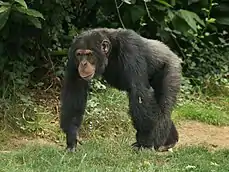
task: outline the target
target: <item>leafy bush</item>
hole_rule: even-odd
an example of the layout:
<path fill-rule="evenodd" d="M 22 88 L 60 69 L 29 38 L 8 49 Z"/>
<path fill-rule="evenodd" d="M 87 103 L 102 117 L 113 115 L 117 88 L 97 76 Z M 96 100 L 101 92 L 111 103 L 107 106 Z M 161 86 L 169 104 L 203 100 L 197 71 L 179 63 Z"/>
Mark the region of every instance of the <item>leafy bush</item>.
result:
<path fill-rule="evenodd" d="M 0 71 L 1 71 L 0 75 L 1 89 L 2 93 L 7 92 L 8 86 L 12 87 L 23 88 L 28 86 L 30 73 L 33 71 L 34 67 L 31 63 L 34 61 L 34 57 L 30 55 L 27 51 L 31 51 L 33 47 L 29 45 L 34 43 L 34 39 L 30 37 L 31 35 L 30 28 L 33 27 L 40 29 L 41 27 L 41 20 L 45 20 L 42 14 L 35 10 L 28 8 L 26 3 L 22 0 L 10 0 L 12 1 L 4 2 L 0 1 L 0 36 L 1 34 L 0 41 Z M 24 49 L 24 51 L 20 50 Z"/>
<path fill-rule="evenodd" d="M 0 71 L 1 95 L 5 95 L 15 90 L 22 90 L 26 87 L 39 87 L 43 88 L 59 85 L 64 72 L 64 65 L 67 59 L 67 50 L 72 39 L 80 30 L 90 27 L 119 27 L 132 28 L 144 36 L 149 38 L 160 39 L 171 47 L 184 61 L 183 68 L 184 76 L 187 77 L 192 85 L 197 86 L 201 85 L 205 86 L 209 83 L 219 84 L 228 82 L 228 59 L 227 55 L 228 51 L 228 32 L 229 18 L 227 14 L 229 9 L 229 4 L 227 1 L 201 0 L 169 0 L 116 0 L 112 1 L 102 0 L 75 1 L 63 0 L 37 1 L 12 0 L 8 1 L 0 1 Z"/>

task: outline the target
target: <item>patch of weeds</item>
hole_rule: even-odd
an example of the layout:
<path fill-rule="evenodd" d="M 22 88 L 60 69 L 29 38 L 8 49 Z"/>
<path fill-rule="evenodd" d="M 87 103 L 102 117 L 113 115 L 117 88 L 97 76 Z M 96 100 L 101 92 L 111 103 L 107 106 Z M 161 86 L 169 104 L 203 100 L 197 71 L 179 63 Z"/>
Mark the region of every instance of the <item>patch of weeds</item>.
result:
<path fill-rule="evenodd" d="M 210 124 L 222 126 L 225 125 L 229 125 L 229 114 L 228 116 L 229 111 L 228 110 L 229 104 L 224 101 L 226 100 L 225 99 L 218 101 L 212 102 L 203 98 L 203 99 L 194 100 L 190 100 L 184 101 L 184 103 L 183 104 L 178 106 L 175 110 L 176 116 L 176 118 L 183 118 L 192 120 L 196 120 L 202 122 L 204 122 Z M 225 106 L 225 104 L 228 104 L 228 105 Z M 221 105 L 224 104 L 224 106 Z"/>

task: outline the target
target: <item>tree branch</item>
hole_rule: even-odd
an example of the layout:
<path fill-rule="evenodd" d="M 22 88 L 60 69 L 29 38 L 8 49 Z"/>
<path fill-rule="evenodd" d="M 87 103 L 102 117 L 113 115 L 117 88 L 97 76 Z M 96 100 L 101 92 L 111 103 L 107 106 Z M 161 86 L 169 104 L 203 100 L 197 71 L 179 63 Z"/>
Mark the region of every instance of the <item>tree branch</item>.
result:
<path fill-rule="evenodd" d="M 122 6 L 123 2 L 119 5 L 117 4 L 117 0 L 113 0 L 115 1 L 115 4 L 118 16 L 120 22 L 123 28 L 125 28 L 125 26 L 122 20 L 120 13 L 119 8 Z"/>

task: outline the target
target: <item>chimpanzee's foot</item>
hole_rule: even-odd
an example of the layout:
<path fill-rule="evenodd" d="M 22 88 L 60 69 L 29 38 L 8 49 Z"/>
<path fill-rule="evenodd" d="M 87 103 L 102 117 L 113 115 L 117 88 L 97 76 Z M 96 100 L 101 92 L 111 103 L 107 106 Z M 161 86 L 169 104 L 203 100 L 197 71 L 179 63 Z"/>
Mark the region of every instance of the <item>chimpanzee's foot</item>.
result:
<path fill-rule="evenodd" d="M 74 147 L 68 147 L 67 146 L 66 151 L 72 153 L 76 151 L 76 148 Z"/>
<path fill-rule="evenodd" d="M 156 151 L 161 152 L 169 151 L 169 149 L 171 149 L 177 144 L 175 143 L 172 144 L 163 146 L 161 146 L 157 149 L 155 149 Z"/>
<path fill-rule="evenodd" d="M 131 144 L 131 147 L 134 149 L 140 151 L 138 150 L 147 149 L 151 149 L 154 147 L 152 146 L 147 146 L 141 145 L 137 142 L 133 142 L 135 143 Z"/>

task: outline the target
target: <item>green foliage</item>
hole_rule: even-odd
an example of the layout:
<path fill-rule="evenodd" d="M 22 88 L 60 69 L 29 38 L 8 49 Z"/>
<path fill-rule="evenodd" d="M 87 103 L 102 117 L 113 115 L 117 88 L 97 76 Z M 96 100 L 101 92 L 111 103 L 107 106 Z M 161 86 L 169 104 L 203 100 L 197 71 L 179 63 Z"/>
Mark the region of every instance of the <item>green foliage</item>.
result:
<path fill-rule="evenodd" d="M 34 26 L 39 29 L 41 28 L 41 24 L 40 20 L 44 20 L 43 15 L 39 12 L 33 9 L 28 8 L 24 0 L 13 0 L 6 2 L 0 2 L 0 36 L 1 34 L 0 41 L 0 69 L 1 73 L 0 75 L 1 87 L 0 91 L 2 96 L 6 97 L 6 93 L 13 93 L 17 90 L 14 89 L 19 89 L 28 87 L 30 82 L 31 82 L 30 77 L 31 72 L 35 69 L 34 65 L 31 63 L 36 59 L 30 55 L 32 54 L 25 52 L 32 49 L 32 46 L 28 45 L 34 42 L 32 38 L 28 38 L 30 35 L 23 37 L 21 30 Z M 21 51 L 25 48 L 27 51 Z"/>
<path fill-rule="evenodd" d="M 18 16 L 22 15 L 21 18 L 22 16 L 21 20 L 23 20 L 27 19 L 35 26 L 39 28 L 41 28 L 41 24 L 38 18 L 44 19 L 43 15 L 38 11 L 31 9 L 28 8 L 26 2 L 23 0 L 12 0 L 9 2 L 4 2 L 0 1 L 0 21 L 1 25 L 0 26 L 0 31 L 4 27 L 8 20 L 10 21 L 9 16 L 12 15 L 16 15 L 15 18 Z M 26 15 L 23 15 L 24 14 Z"/>
<path fill-rule="evenodd" d="M 85 1 L 81 0 L 76 2 L 65 0 L 36 1 L 12 0 L 8 1 L 0 1 L 0 68 L 1 74 L 0 81 L 1 85 L 0 89 L 1 95 L 7 96 L 24 88 L 33 87 L 38 87 L 44 90 L 51 85 L 56 88 L 56 84 L 60 85 L 60 81 L 63 76 L 65 64 L 67 56 L 67 50 L 72 39 L 79 31 L 89 27 L 122 27 L 131 28 L 149 38 L 160 39 L 171 47 L 184 61 L 183 68 L 184 75 L 189 81 L 191 85 L 205 90 L 209 89 L 209 84 L 217 86 L 224 84 L 228 84 L 228 59 L 227 55 L 229 51 L 228 44 L 228 20 L 227 9 L 229 9 L 229 3 L 224 1 L 204 0 L 187 1 L 179 0 L 175 1 L 161 0 L 152 1 L 150 0 L 117 0 L 109 2 L 105 0 L 91 0 Z M 96 87 L 101 84 L 97 82 L 97 86 L 93 84 Z M 92 87 L 96 92 L 97 88 Z"/>

